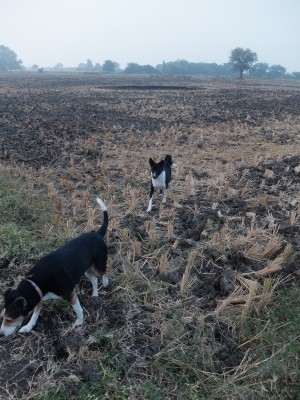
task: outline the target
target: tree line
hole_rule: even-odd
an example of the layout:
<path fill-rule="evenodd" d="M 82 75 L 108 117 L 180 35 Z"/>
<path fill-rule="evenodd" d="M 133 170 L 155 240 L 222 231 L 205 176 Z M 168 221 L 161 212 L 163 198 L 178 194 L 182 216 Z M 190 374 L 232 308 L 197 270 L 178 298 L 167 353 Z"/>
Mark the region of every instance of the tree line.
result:
<path fill-rule="evenodd" d="M 167 62 L 163 61 L 162 63 L 155 66 L 149 65 L 142 65 L 131 62 L 122 70 L 117 62 L 110 60 L 106 60 L 102 65 L 99 63 L 94 63 L 89 59 L 84 63 L 80 63 L 77 67 L 69 68 L 64 67 L 63 63 L 58 63 L 52 67 L 46 69 L 35 64 L 30 69 L 34 71 L 44 72 L 44 70 L 51 71 L 74 71 L 90 73 L 103 73 L 112 74 L 116 73 L 135 74 L 183 75 L 193 75 L 223 77 L 235 77 L 237 70 L 240 78 L 242 78 L 246 72 L 248 77 L 259 78 L 293 78 L 300 79 L 300 72 L 294 72 L 291 74 L 286 74 L 286 68 L 280 65 L 269 65 L 268 63 L 258 62 L 257 54 L 249 49 L 245 49 L 238 47 L 231 51 L 229 61 L 223 64 L 199 62 L 190 62 L 186 60 L 179 60 Z M 17 54 L 8 47 L 0 44 L 0 71 L 14 71 L 27 69 L 23 65 L 23 61 L 18 59 Z"/>

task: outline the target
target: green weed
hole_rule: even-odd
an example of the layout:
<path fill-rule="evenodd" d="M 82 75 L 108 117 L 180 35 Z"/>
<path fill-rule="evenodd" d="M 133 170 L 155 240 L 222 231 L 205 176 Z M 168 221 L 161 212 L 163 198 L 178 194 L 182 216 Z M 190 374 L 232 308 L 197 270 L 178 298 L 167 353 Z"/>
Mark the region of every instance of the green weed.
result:
<path fill-rule="evenodd" d="M 246 346 L 251 357 L 249 361 L 248 370 L 241 382 L 247 383 L 248 377 L 254 380 L 258 386 L 263 383 L 263 387 L 270 392 L 270 399 L 295 399 L 300 398 L 299 392 L 300 378 L 299 366 L 300 354 L 300 316 L 299 287 L 294 284 L 281 288 L 274 296 L 272 303 L 262 318 L 255 317 L 245 319 L 241 325 L 241 339 L 245 342 L 249 342 Z"/>
<path fill-rule="evenodd" d="M 33 258 L 37 258 L 47 251 L 51 249 L 54 238 L 53 234 L 49 235 L 41 240 L 40 232 L 43 226 L 50 218 L 51 214 L 47 199 L 42 196 L 35 198 L 32 197 L 29 191 L 21 181 L 13 182 L 2 177 L 0 180 L 0 253 L 9 258 L 16 257 L 20 259 Z M 18 187 L 17 191 L 15 188 L 15 183 Z"/>

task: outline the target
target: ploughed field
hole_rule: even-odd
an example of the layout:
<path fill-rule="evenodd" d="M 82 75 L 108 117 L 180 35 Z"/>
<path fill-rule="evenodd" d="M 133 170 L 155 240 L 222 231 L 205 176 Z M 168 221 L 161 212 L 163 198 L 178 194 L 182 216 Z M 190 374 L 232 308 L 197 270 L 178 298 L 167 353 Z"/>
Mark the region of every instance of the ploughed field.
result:
<path fill-rule="evenodd" d="M 49 302 L 32 332 L 0 339 L 0 398 L 29 398 L 47 390 L 55 391 L 59 386 L 69 387 L 70 397 L 80 381 L 98 385 L 100 394 L 117 398 L 118 386 L 114 380 L 106 381 L 102 366 L 104 362 L 110 374 L 117 369 L 119 386 L 138 387 L 144 379 L 159 387 L 168 387 L 171 381 L 170 375 L 162 376 L 159 366 L 171 360 L 175 369 L 184 363 L 177 353 L 186 355 L 186 367 L 197 350 L 201 361 L 201 375 L 193 366 L 192 379 L 210 375 L 230 375 L 240 367 L 246 350 L 240 347 L 240 337 L 234 328 L 237 317 L 253 312 L 263 313 L 267 303 L 265 293 L 270 282 L 279 286 L 285 281 L 298 279 L 300 272 L 300 118 L 299 114 L 300 88 L 298 82 L 210 81 L 188 78 L 82 75 L 22 74 L 16 75 L 0 75 L 0 152 L 1 174 L 11 180 L 16 190 L 21 181 L 27 186 L 34 203 L 41 198 L 50 209 L 49 219 L 40 228 L 39 236 L 41 241 L 53 234 L 52 248 L 84 231 L 94 229 L 102 223 L 102 215 L 95 202 L 95 194 L 99 195 L 108 206 L 110 221 L 107 237 L 110 262 L 110 285 L 95 298 L 91 298 L 91 285 L 84 277 L 77 290 L 85 313 L 85 325 L 72 329 L 74 316 L 70 307 L 63 302 Z M 162 194 L 155 192 L 152 213 L 147 213 L 150 178 L 148 159 L 160 160 L 170 153 L 176 163 L 166 205 L 161 204 Z M 2 247 L 0 251 L 0 290 L 16 285 L 37 257 L 20 254 L 12 257 Z M 179 389 L 169 386 L 168 398 L 176 398 Z M 30 215 L 20 212 L 20 224 L 30 220 Z M 112 363 L 121 354 L 122 361 Z M 201 334 L 196 346 L 196 332 Z"/>

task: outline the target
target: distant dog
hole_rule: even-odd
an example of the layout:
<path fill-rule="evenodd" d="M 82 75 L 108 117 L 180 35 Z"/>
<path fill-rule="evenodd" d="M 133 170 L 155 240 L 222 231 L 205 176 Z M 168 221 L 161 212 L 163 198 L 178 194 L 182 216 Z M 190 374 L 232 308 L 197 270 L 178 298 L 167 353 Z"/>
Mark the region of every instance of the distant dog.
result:
<path fill-rule="evenodd" d="M 61 298 L 70 302 L 76 314 L 75 326 L 80 326 L 83 322 L 83 311 L 78 298 L 74 291 L 75 286 L 83 275 L 84 273 L 90 281 L 93 289 L 93 296 L 98 296 L 98 285 L 97 276 L 102 278 L 102 283 L 105 288 L 108 284 L 108 278 L 106 273 L 107 257 L 107 246 L 104 240 L 104 236 L 107 230 L 108 224 L 108 213 L 105 205 L 100 198 L 96 198 L 97 202 L 103 212 L 104 219 L 101 228 L 96 232 L 84 233 L 70 241 L 58 249 L 41 258 L 33 268 L 31 268 L 26 276 L 20 283 L 16 289 L 8 288 L 4 294 L 4 308 L 2 313 L 3 321 L 0 330 L 0 334 L 8 336 L 15 332 L 21 324 L 25 317 L 34 309 L 31 319 L 27 324 L 20 329 L 20 333 L 29 332 L 35 325 L 41 310 L 43 301 L 51 299 Z"/>
<path fill-rule="evenodd" d="M 159 189 L 163 190 L 163 203 L 166 203 L 168 186 L 171 180 L 171 168 L 177 165 L 173 163 L 171 155 L 166 155 L 165 159 L 160 161 L 159 163 L 155 163 L 150 157 L 149 162 L 151 168 L 151 184 L 149 204 L 146 212 L 150 212 L 152 209 L 153 198 L 155 189 Z"/>

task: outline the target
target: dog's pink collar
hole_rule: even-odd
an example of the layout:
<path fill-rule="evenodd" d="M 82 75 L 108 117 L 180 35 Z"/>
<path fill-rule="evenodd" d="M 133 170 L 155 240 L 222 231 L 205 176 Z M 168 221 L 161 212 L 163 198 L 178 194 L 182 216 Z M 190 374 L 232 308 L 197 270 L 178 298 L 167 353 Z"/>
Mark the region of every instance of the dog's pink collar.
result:
<path fill-rule="evenodd" d="M 40 300 L 44 299 L 43 298 L 43 294 L 41 290 L 36 283 L 29 279 L 26 279 L 34 288 L 38 293 L 40 297 Z"/>

